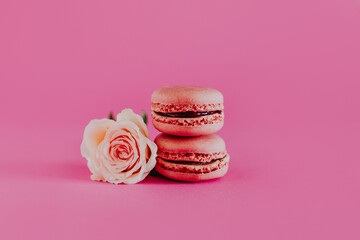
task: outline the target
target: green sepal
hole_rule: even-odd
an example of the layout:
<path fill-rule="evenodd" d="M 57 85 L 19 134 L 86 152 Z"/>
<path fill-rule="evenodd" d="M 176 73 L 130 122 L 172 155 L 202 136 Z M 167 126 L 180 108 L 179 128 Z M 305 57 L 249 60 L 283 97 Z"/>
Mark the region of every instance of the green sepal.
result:
<path fill-rule="evenodd" d="M 147 118 L 148 120 L 147 115 L 145 111 L 146 110 L 142 110 L 142 117 L 145 124 L 147 124 Z"/>
<path fill-rule="evenodd" d="M 109 119 L 111 120 L 115 120 L 113 114 L 113 112 L 111 110 L 109 114 Z"/>

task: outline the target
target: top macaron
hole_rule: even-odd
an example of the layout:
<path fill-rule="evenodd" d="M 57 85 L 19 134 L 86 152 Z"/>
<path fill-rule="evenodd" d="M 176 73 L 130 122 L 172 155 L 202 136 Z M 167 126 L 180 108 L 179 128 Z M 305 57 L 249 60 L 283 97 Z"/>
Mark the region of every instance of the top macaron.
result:
<path fill-rule="evenodd" d="M 153 122 L 155 128 L 164 133 L 172 135 L 185 136 L 198 136 L 210 134 L 217 132 L 222 128 L 224 121 L 224 114 L 223 95 L 218 91 L 211 88 L 191 86 L 165 86 L 167 87 L 162 87 L 153 92 L 151 99 L 151 103 Z"/>

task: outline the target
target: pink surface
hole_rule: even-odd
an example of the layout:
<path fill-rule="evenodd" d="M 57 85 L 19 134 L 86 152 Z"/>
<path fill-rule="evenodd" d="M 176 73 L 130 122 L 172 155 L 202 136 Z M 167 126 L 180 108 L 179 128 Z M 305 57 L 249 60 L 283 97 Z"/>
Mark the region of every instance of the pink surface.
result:
<path fill-rule="evenodd" d="M 360 95 L 360 0 L 319 0 L 289 1 L 285 0 L 225 1 L 49 1 L 42 0 L 25 1 L 0 1 L 0 102 L 1 106 L 0 131 L 0 239 L 9 239 L 169 239 L 221 239 L 225 236 L 229 239 L 359 239 L 360 192 L 360 115 L 359 111 Z M 219 133 L 226 141 L 231 163 L 228 174 L 219 180 L 193 184 L 171 181 L 161 177 L 150 176 L 138 185 L 115 185 L 89 181 L 90 174 L 80 153 L 80 146 L 83 130 L 90 119 L 106 117 L 110 109 L 118 112 L 127 106 L 139 113 L 143 107 L 150 113 L 151 92 L 162 85 L 197 84 L 216 88 L 225 95 L 225 126 Z M 157 131 L 150 126 L 151 137 L 155 138 Z"/>

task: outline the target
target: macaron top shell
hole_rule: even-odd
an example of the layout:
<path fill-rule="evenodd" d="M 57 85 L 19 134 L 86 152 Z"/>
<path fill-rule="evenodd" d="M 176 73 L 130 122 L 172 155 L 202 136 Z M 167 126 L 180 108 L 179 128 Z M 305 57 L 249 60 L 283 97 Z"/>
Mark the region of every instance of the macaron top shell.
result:
<path fill-rule="evenodd" d="M 157 144 L 159 152 L 160 151 L 172 153 L 204 153 L 209 154 L 221 152 L 226 152 L 225 143 L 221 137 L 215 134 L 201 136 L 195 137 L 184 137 L 172 136 L 164 134 L 161 134 L 156 137 L 155 142 Z"/>
<path fill-rule="evenodd" d="M 159 103 L 169 105 L 174 105 L 178 104 L 183 105 L 206 104 L 223 104 L 223 95 L 217 90 L 211 88 L 194 86 L 166 86 L 158 89 L 153 92 L 151 99 L 151 103 Z"/>

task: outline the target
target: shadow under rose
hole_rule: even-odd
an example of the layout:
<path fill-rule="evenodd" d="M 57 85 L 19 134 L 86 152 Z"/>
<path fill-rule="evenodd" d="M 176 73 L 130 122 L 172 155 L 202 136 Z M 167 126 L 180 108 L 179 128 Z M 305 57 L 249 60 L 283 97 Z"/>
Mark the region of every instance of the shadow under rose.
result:
<path fill-rule="evenodd" d="M 219 183 L 223 184 L 232 183 L 245 183 L 253 180 L 258 178 L 258 174 L 255 169 L 248 166 L 244 166 L 241 168 L 236 167 L 238 166 L 234 166 L 229 169 L 228 173 L 223 177 L 215 179 L 197 182 L 191 182 L 181 181 L 170 179 L 161 175 L 154 169 L 143 181 L 137 184 L 162 184 L 167 185 L 172 184 L 179 185 L 183 184 L 187 185 L 198 184 L 210 184 Z"/>
<path fill-rule="evenodd" d="M 50 161 L 24 162 L 17 161 L 2 163 L 0 165 L 0 175 L 7 178 L 11 179 L 34 180 L 58 180 L 81 181 L 90 183 L 111 184 L 102 182 L 94 181 L 90 180 L 91 173 L 88 168 L 85 162 L 81 162 L 76 160 L 72 161 L 68 160 L 62 162 L 58 161 L 54 162 Z M 166 178 L 154 171 L 142 181 L 136 184 L 187 184 L 183 182 L 177 181 Z"/>
<path fill-rule="evenodd" d="M 79 181 L 91 183 L 108 184 L 108 183 L 99 182 L 90 180 L 90 176 L 91 174 L 85 162 L 74 160 L 73 162 L 69 160 L 61 162 L 42 161 L 36 162 L 9 162 L 0 164 L 0 175 L 4 177 L 28 180 L 29 179 L 35 179 L 60 180 Z M 234 172 L 235 168 L 223 178 L 210 180 L 202 182 L 187 182 L 174 180 L 164 177 L 154 170 L 142 181 L 136 184 L 155 185 L 180 185 L 205 184 L 217 182 L 238 181 L 246 179 L 246 174 L 239 172 Z"/>

